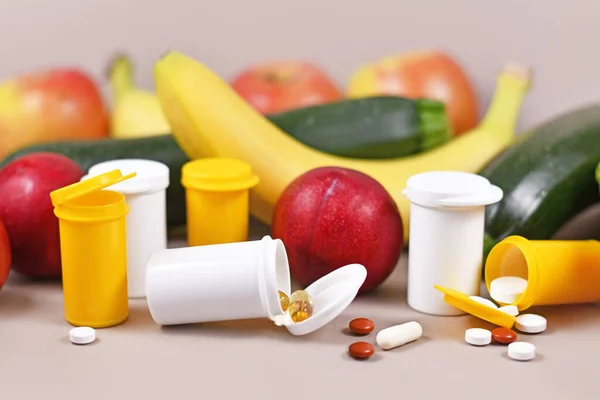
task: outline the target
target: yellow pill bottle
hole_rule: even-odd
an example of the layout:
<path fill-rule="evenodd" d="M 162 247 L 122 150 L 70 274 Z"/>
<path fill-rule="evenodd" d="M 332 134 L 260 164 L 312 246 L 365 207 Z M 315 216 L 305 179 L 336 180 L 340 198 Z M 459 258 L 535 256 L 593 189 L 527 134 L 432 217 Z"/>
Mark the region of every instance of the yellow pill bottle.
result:
<path fill-rule="evenodd" d="M 182 168 L 182 177 L 181 182 L 186 191 L 186 205 L 188 245 L 193 246 L 232 243 L 246 241 L 248 237 L 249 205 L 249 190 L 258 184 L 259 180 L 252 172 L 250 165 L 240 160 L 231 158 L 206 158 L 188 162 Z"/>
<path fill-rule="evenodd" d="M 136 173 L 123 176 L 118 169 L 53 191 L 50 195 L 55 214 L 59 220 L 60 242 L 62 265 L 62 276 L 65 318 L 71 325 L 98 328 L 110 327 L 124 322 L 128 317 L 127 265 L 126 242 L 126 216 L 130 210 L 122 193 L 103 189 L 130 178 L 134 177 Z"/>

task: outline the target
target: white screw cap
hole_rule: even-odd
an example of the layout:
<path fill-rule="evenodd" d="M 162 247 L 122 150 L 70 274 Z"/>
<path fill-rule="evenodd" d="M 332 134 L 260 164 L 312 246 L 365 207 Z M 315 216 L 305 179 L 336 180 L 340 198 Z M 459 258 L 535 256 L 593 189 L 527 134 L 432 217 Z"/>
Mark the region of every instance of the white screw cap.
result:
<path fill-rule="evenodd" d="M 75 344 L 88 344 L 94 342 L 96 337 L 94 328 L 89 327 L 78 327 L 70 329 L 69 336 L 71 342 Z"/>

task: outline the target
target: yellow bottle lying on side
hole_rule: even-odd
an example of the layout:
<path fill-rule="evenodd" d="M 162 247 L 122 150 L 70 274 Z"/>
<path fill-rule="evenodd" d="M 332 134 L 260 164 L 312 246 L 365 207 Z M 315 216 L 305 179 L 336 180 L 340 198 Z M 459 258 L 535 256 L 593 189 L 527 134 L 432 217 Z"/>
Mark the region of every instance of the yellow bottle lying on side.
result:
<path fill-rule="evenodd" d="M 179 52 L 170 52 L 156 62 L 154 69 L 155 83 L 158 97 L 176 140 L 191 159 L 210 157 L 228 157 L 240 159 L 250 164 L 253 171 L 260 178 L 260 183 L 252 189 L 250 210 L 253 215 L 266 224 L 270 224 L 274 207 L 280 195 L 293 179 L 312 169 L 324 166 L 337 166 L 357 170 L 367 174 L 379 181 L 397 202 L 403 221 L 405 242 L 408 238 L 410 202 L 401 194 L 408 178 L 418 173 L 435 170 L 455 170 L 475 173 L 513 141 L 515 125 L 522 101 L 530 83 L 530 71 L 526 68 L 510 65 L 505 67 L 498 78 L 497 87 L 492 103 L 479 127 L 444 145 L 425 153 L 391 160 L 358 160 L 328 155 L 304 145 L 283 132 L 255 110 L 245 101 L 220 77 L 200 62 Z"/>

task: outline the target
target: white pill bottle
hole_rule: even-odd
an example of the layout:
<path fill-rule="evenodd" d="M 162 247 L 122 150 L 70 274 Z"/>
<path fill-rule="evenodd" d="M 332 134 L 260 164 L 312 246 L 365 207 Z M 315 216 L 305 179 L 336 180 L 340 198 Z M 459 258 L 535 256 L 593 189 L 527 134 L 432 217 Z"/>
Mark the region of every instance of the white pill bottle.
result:
<path fill-rule="evenodd" d="M 502 190 L 483 177 L 475 174 L 456 171 L 434 171 L 415 175 L 408 179 L 406 188 L 403 193 L 410 202 L 410 229 L 409 234 L 407 300 L 410 307 L 425 314 L 453 316 L 465 313 L 445 302 L 443 294 L 435 289 L 434 285 L 448 287 L 468 295 L 479 295 L 482 276 L 485 206 L 501 201 L 503 194 Z"/>

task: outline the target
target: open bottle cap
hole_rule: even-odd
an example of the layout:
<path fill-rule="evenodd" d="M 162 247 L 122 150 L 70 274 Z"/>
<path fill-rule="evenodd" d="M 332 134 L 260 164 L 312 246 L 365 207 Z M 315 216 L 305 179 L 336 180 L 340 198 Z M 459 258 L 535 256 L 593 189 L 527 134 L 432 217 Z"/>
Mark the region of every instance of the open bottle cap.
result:
<path fill-rule="evenodd" d="M 131 173 L 127 175 L 123 175 L 120 170 L 113 170 L 103 174 L 81 181 L 54 191 L 50 193 L 51 200 L 54 207 L 58 206 L 76 198 L 95 192 L 136 176 L 135 172 Z"/>
<path fill-rule="evenodd" d="M 434 285 L 435 288 L 444 294 L 444 301 L 449 304 L 467 313 L 496 325 L 507 328 L 512 328 L 517 318 L 495 308 L 490 307 L 471 299 L 467 295 L 453 289 L 442 287 L 438 285 Z"/>
<path fill-rule="evenodd" d="M 135 194 L 166 189 L 169 185 L 169 168 L 164 164 L 156 161 L 143 159 L 117 159 L 103 162 L 95 165 L 90 168 L 87 175 L 80 180 L 88 180 L 92 177 L 118 169 L 125 174 L 136 172 L 136 177 L 125 182 L 116 184 L 110 189 L 125 194 Z"/>
<path fill-rule="evenodd" d="M 291 318 L 288 312 L 274 317 L 273 319 L 276 325 L 285 326 L 292 335 L 304 335 L 315 331 L 321 328 L 330 322 L 343 312 L 350 304 L 354 299 L 367 276 L 367 271 L 365 267 L 359 264 L 350 264 L 339 268 L 311 284 L 305 290 L 311 296 L 313 304 L 313 315 L 306 320 L 296 323 Z"/>

